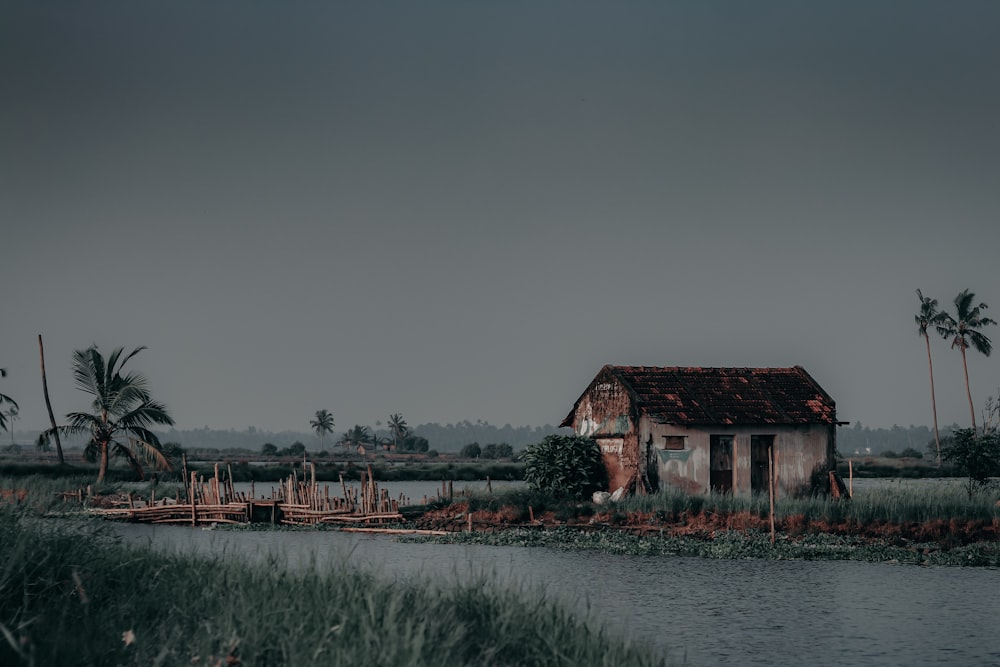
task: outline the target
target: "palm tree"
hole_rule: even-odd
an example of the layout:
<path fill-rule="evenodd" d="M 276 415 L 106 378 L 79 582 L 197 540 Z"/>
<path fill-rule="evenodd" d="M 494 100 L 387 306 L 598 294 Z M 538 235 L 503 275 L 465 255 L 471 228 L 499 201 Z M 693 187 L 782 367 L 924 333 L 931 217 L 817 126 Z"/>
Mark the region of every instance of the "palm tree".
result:
<path fill-rule="evenodd" d="M 981 315 L 981 311 L 988 308 L 986 303 L 981 302 L 977 305 L 973 305 L 975 295 L 967 289 L 958 294 L 954 300 L 956 315 L 955 319 L 949 313 L 942 313 L 941 323 L 934 325 L 940 335 L 947 340 L 951 338 L 951 348 L 959 347 L 962 357 L 965 383 L 974 433 L 977 428 L 967 369 L 966 351 L 970 346 L 986 356 L 990 355 L 992 347 L 990 338 L 980 331 L 983 327 L 997 324 L 993 319 Z"/>
<path fill-rule="evenodd" d="M 310 421 L 310 425 L 321 439 L 321 448 L 325 443 L 325 437 L 328 433 L 332 433 L 335 425 L 333 416 L 326 408 L 315 412 L 315 419 Z"/>
<path fill-rule="evenodd" d="M 105 479 L 110 456 L 120 456 L 126 459 L 142 480 L 143 476 L 142 460 L 165 470 L 172 470 L 171 463 L 162 450 L 157 436 L 148 429 L 153 425 L 174 425 L 173 421 L 164 405 L 151 399 L 148 389 L 148 381 L 143 374 L 132 372 L 123 375 L 123 368 L 130 359 L 146 348 L 138 347 L 123 358 L 123 348 L 115 348 L 106 361 L 95 345 L 83 350 L 75 351 L 73 357 L 73 372 L 77 388 L 92 396 L 91 412 L 72 412 L 66 415 L 68 424 L 47 430 L 39 436 L 37 444 L 42 447 L 56 431 L 66 434 L 89 433 L 90 439 L 86 446 L 85 455 L 89 460 L 99 460 L 98 484 Z"/>
<path fill-rule="evenodd" d="M 11 427 L 12 429 L 13 420 L 16 415 L 19 408 L 18 404 L 10 397 L 4 394 L 0 393 L 0 407 L 5 403 L 9 403 L 11 407 L 10 410 L 13 411 L 6 414 L 0 411 L 0 431 L 7 430 L 7 416 L 10 415 L 11 419 Z M 5 368 L 0 368 L 0 378 L 8 376 Z"/>
<path fill-rule="evenodd" d="M 340 444 L 345 447 L 356 449 L 363 444 L 369 444 L 373 442 L 373 436 L 369 427 L 365 426 L 356 425 L 351 429 L 344 433 L 341 439 Z"/>
<path fill-rule="evenodd" d="M 398 450 L 403 441 L 409 433 L 409 429 L 407 424 L 400 413 L 390 414 L 388 424 L 392 437 L 392 441 L 394 449 Z"/>
<path fill-rule="evenodd" d="M 944 320 L 944 313 L 938 310 L 938 301 L 929 297 L 924 297 L 918 288 L 916 292 L 920 301 L 920 311 L 914 315 L 914 319 L 918 326 L 918 333 L 925 341 L 929 368 L 933 418 L 935 441 L 937 453 L 937 461 L 939 468 L 941 464 L 941 454 L 938 422 L 936 410 L 936 400 L 931 352 L 927 330 L 929 326 L 941 324 Z"/>

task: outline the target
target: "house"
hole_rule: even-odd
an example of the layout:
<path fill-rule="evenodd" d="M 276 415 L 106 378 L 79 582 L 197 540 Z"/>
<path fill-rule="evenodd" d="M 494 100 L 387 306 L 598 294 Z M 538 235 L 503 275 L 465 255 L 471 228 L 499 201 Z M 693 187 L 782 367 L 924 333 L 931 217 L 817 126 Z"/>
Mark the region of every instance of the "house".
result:
<path fill-rule="evenodd" d="M 836 403 L 802 367 L 765 368 L 640 367 L 604 366 L 573 406 L 561 426 L 573 428 L 577 435 L 591 436 L 598 442 L 609 476 L 611 491 L 621 487 L 640 492 L 669 488 L 695 494 L 712 492 L 742 494 L 768 491 L 768 452 L 772 451 L 776 496 L 789 496 L 809 487 L 816 474 L 826 477 L 835 467 Z"/>

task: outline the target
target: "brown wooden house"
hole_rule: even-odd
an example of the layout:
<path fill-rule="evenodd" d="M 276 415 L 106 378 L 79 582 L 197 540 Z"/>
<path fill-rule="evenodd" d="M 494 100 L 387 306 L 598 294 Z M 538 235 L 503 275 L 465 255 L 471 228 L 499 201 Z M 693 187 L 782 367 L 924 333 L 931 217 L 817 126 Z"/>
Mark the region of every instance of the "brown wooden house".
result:
<path fill-rule="evenodd" d="M 637 367 L 607 365 L 602 369 L 576 402 L 561 426 L 573 428 L 578 435 L 593 436 L 600 446 L 613 491 L 621 487 L 639 492 L 670 488 L 698 494 L 713 492 L 744 494 L 768 491 L 768 450 L 772 449 L 776 491 L 779 496 L 794 494 L 808 487 L 815 474 L 824 476 L 835 467 L 836 406 L 834 401 L 802 367 L 766 368 Z"/>

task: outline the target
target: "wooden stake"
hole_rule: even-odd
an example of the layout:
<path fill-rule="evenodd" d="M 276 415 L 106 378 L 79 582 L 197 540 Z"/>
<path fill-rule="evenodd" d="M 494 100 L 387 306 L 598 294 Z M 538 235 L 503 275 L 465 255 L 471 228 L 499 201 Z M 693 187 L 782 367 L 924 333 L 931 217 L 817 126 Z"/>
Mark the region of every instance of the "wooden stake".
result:
<path fill-rule="evenodd" d="M 773 448 L 773 444 L 768 446 L 768 475 L 769 479 L 770 525 L 770 539 L 772 546 L 775 542 L 775 523 L 774 498 L 775 494 L 774 483 Z"/>
<path fill-rule="evenodd" d="M 853 461 L 850 459 L 848 459 L 849 463 L 849 489 L 848 493 L 850 498 L 853 498 Z"/>

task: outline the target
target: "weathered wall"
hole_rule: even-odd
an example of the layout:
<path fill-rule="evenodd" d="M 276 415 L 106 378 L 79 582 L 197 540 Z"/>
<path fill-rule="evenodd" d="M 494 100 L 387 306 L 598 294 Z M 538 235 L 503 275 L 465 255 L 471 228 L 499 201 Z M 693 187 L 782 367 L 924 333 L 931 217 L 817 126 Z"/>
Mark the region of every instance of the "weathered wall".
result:
<path fill-rule="evenodd" d="M 733 493 L 743 495 L 751 494 L 751 435 L 774 435 L 774 460 L 777 496 L 782 497 L 793 495 L 809 484 L 812 473 L 818 467 L 824 470 L 832 464 L 832 443 L 829 439 L 831 429 L 825 425 L 740 427 L 718 426 L 692 428 L 657 423 L 644 415 L 639 421 L 638 435 L 643 449 L 653 448 L 648 458 L 658 469 L 648 471 L 649 476 L 658 475 L 660 489 L 675 489 L 690 493 L 708 493 L 710 489 L 710 435 L 734 435 L 734 460 Z M 678 451 L 667 450 L 663 448 L 665 436 L 685 436 L 685 449 Z"/>
<path fill-rule="evenodd" d="M 594 437 L 600 446 L 603 459 L 609 475 L 609 490 L 613 491 L 621 487 L 628 487 L 638 474 L 640 455 L 637 434 L 628 391 L 615 377 L 602 373 L 597 377 L 588 390 L 581 398 L 577 406 L 574 419 L 575 430 L 578 435 Z"/>

